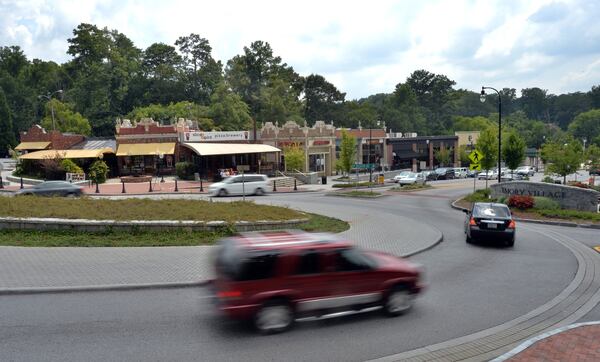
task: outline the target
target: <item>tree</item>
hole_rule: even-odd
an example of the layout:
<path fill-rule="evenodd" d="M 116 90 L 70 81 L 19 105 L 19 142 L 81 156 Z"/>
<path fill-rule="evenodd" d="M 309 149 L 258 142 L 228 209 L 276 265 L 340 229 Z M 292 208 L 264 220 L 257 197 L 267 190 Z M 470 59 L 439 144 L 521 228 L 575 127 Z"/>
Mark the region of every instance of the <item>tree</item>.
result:
<path fill-rule="evenodd" d="M 566 176 L 577 171 L 582 161 L 583 157 L 582 147 L 580 143 L 571 137 L 566 143 L 560 142 L 548 142 L 543 145 L 541 155 L 542 159 L 546 165 L 546 172 L 557 174 L 563 177 L 563 183 L 566 183 Z"/>
<path fill-rule="evenodd" d="M 548 106 L 547 95 L 547 91 L 536 87 L 532 88 L 525 88 L 521 90 L 522 97 L 519 99 L 522 109 L 526 114 L 529 119 L 542 120 L 549 122 Z"/>
<path fill-rule="evenodd" d="M 600 168 L 600 147 L 595 145 L 592 145 L 587 148 L 585 156 L 586 159 L 589 163 L 591 167 L 596 169 Z"/>
<path fill-rule="evenodd" d="M 79 113 L 74 111 L 72 105 L 64 103 L 54 98 L 47 102 L 45 108 L 46 113 L 41 123 L 42 127 L 48 130 L 56 129 L 62 132 L 67 132 L 89 136 L 91 133 L 91 127 L 89 121 Z"/>
<path fill-rule="evenodd" d="M 450 150 L 444 147 L 442 147 L 439 149 L 434 151 L 434 155 L 440 166 L 445 166 L 450 164 L 451 160 Z"/>
<path fill-rule="evenodd" d="M 590 144 L 595 143 L 600 146 L 600 109 L 594 109 L 577 115 L 569 126 L 569 132 L 576 138 L 580 140 L 585 138 Z"/>
<path fill-rule="evenodd" d="M 285 168 L 287 172 L 304 171 L 305 161 L 305 153 L 300 147 L 296 146 L 285 148 L 284 152 Z"/>
<path fill-rule="evenodd" d="M 502 145 L 502 152 L 503 158 L 508 168 L 512 171 L 520 166 L 525 157 L 525 152 L 526 146 L 525 142 L 515 131 L 511 131 L 505 139 Z"/>
<path fill-rule="evenodd" d="M 15 136 L 13 131 L 12 116 L 3 91 L 0 87 L 0 156 L 5 158 L 8 154 L 8 150 L 15 146 L 16 144 Z"/>
<path fill-rule="evenodd" d="M 444 132 L 450 128 L 451 124 L 450 114 L 452 113 L 453 102 L 456 98 L 456 94 L 452 88 L 456 83 L 444 75 L 439 75 L 423 70 L 416 70 L 407 78 L 406 82 L 413 90 L 420 105 L 424 108 L 426 117 L 433 132 L 440 133 Z"/>
<path fill-rule="evenodd" d="M 591 107 L 594 108 L 600 108 L 600 85 L 594 85 L 596 86 L 592 86 L 591 90 L 587 93 L 589 98 L 590 98 Z"/>
<path fill-rule="evenodd" d="M 89 169 L 89 177 L 93 182 L 97 184 L 105 182 L 108 174 L 109 169 L 106 163 L 102 160 L 97 160 L 92 163 Z"/>
<path fill-rule="evenodd" d="M 209 110 L 209 114 L 219 128 L 223 130 L 240 130 L 250 128 L 252 120 L 249 114 L 249 106 L 243 101 L 239 95 L 232 92 L 222 83 L 216 90 L 211 98 L 211 104 Z"/>
<path fill-rule="evenodd" d="M 383 105 L 381 113 L 381 118 L 390 129 L 403 132 L 411 132 L 426 133 L 426 120 L 423 114 L 422 109 L 418 102 L 415 92 L 408 84 L 397 84 L 393 93 L 383 101 Z"/>
<path fill-rule="evenodd" d="M 471 151 L 470 148 L 468 151 L 468 147 L 471 147 L 466 145 L 462 145 L 460 146 L 459 147 L 459 157 L 461 165 L 461 166 L 465 167 L 469 165 L 471 161 L 470 161 L 469 157 L 468 157 Z"/>
<path fill-rule="evenodd" d="M 342 130 L 342 137 L 340 145 L 340 155 L 337 161 L 337 168 L 347 175 L 351 172 L 353 165 L 355 161 L 356 149 L 356 141 L 355 137 L 349 134 L 346 130 Z"/>
<path fill-rule="evenodd" d="M 488 118 L 480 116 L 472 117 L 455 116 L 453 119 L 453 127 L 452 127 L 454 131 L 481 131 L 494 125 L 494 123 Z"/>
<path fill-rule="evenodd" d="M 482 155 L 480 162 L 482 168 L 489 172 L 490 169 L 494 168 L 497 162 L 498 150 L 498 144 L 497 129 L 494 127 L 490 127 L 482 131 L 477 141 L 476 148 Z M 487 187 L 487 177 L 486 179 L 486 189 Z"/>
<path fill-rule="evenodd" d="M 336 111 L 340 104 L 344 102 L 346 94 L 339 91 L 334 85 L 330 83 L 321 75 L 312 74 L 305 78 L 304 89 L 304 118 L 311 124 L 318 120 L 334 120 Z"/>

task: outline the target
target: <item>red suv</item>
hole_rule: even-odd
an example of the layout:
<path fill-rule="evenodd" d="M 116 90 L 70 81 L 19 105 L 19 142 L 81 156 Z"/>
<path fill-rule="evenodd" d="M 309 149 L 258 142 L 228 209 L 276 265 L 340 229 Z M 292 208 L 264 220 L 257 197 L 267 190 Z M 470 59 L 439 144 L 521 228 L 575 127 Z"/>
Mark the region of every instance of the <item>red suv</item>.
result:
<path fill-rule="evenodd" d="M 251 319 L 258 330 L 264 333 L 280 332 L 290 328 L 296 319 L 307 317 L 328 317 L 381 308 L 390 316 L 397 316 L 412 307 L 413 297 L 423 289 L 420 267 L 397 257 L 379 252 L 364 251 L 330 234 L 314 234 L 302 232 L 282 231 L 283 232 L 251 233 L 221 240 L 216 257 L 216 278 L 212 284 L 219 309 L 233 319 Z"/>

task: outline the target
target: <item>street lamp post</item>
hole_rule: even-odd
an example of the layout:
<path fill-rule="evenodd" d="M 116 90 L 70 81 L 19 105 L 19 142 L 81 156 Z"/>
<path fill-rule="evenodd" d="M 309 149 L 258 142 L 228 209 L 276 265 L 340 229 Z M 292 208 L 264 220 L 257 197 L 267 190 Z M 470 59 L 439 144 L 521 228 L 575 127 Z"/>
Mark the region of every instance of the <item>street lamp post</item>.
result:
<path fill-rule="evenodd" d="M 501 107 L 501 96 L 499 91 L 494 88 L 482 86 L 481 94 L 480 96 L 480 100 L 482 103 L 486 101 L 486 96 L 485 89 L 490 89 L 494 91 L 498 94 L 498 117 L 499 115 L 498 122 L 499 127 L 498 136 L 498 142 L 499 140 L 498 147 L 498 182 L 501 183 Z"/>
<path fill-rule="evenodd" d="M 50 101 L 53 95 L 57 93 L 61 94 L 62 96 L 64 90 L 60 89 L 54 92 L 49 92 L 48 94 L 44 95 L 40 95 L 39 94 L 38 99 L 44 99 L 44 98 Z M 53 104 L 51 104 L 51 108 L 52 126 L 53 130 L 55 130 L 55 120 Z"/>
<path fill-rule="evenodd" d="M 166 182 L 164 180 L 164 176 L 162 171 L 161 168 L 163 161 L 164 157 L 164 153 L 160 152 L 159 154 L 159 158 L 160 160 L 158 166 L 159 174 L 161 178 L 160 182 L 162 183 Z"/>

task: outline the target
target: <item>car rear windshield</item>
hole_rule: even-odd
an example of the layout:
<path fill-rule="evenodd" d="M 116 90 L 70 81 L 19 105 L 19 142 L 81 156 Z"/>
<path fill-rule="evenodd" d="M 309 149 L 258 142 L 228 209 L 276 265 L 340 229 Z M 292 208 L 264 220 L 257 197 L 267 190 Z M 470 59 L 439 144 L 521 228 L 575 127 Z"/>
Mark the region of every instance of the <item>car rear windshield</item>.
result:
<path fill-rule="evenodd" d="M 477 217 L 510 217 L 510 212 L 508 207 L 498 205 L 486 204 L 479 204 L 474 206 L 473 211 L 473 215 Z"/>
<path fill-rule="evenodd" d="M 220 272 L 228 278 L 237 281 L 244 281 L 266 279 L 274 276 L 279 253 L 275 251 L 247 252 L 241 248 L 236 246 L 234 241 L 227 240 L 222 242 L 217 255 L 217 265 Z"/>

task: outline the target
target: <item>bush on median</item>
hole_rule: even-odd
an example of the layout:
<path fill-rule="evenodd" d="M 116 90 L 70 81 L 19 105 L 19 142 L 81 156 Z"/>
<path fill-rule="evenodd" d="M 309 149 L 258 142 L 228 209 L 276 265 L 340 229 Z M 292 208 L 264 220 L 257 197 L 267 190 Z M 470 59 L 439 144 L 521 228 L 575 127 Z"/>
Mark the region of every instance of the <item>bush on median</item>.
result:
<path fill-rule="evenodd" d="M 364 182 L 343 183 L 333 184 L 332 187 L 335 188 L 350 188 L 357 187 L 372 186 L 377 184 L 375 183 L 366 181 Z"/>

